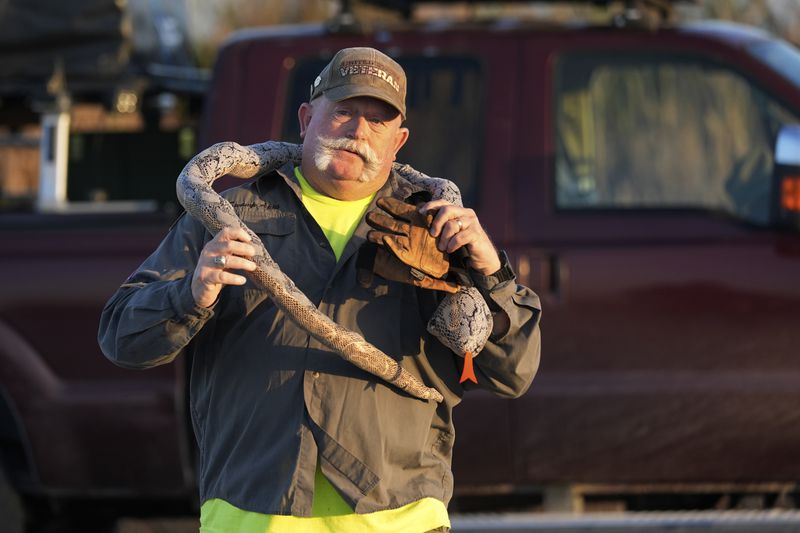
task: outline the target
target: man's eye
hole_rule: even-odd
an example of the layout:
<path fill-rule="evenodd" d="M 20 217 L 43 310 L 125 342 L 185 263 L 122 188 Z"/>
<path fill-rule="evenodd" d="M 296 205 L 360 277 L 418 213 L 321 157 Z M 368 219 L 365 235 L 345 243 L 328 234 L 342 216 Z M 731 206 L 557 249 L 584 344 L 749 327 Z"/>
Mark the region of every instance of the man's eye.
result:
<path fill-rule="evenodd" d="M 369 119 L 369 122 L 376 125 L 381 125 L 385 124 L 385 121 L 381 118 L 375 117 L 373 117 Z"/>
<path fill-rule="evenodd" d="M 346 117 L 350 116 L 350 112 L 348 110 L 344 109 L 339 109 L 335 110 L 335 115 L 338 116 L 342 117 Z"/>

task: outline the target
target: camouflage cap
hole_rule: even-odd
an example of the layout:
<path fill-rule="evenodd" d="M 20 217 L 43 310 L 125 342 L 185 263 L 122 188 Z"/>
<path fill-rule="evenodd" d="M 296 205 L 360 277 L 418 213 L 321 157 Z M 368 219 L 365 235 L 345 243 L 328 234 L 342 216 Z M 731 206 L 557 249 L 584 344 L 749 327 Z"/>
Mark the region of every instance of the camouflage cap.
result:
<path fill-rule="evenodd" d="M 355 47 L 340 50 L 316 78 L 311 87 L 310 101 L 323 94 L 329 99 L 336 102 L 354 97 L 363 96 L 374 97 L 387 103 L 399 111 L 404 120 L 406 116 L 405 98 L 406 94 L 406 76 L 400 65 L 377 49 L 366 47 Z"/>

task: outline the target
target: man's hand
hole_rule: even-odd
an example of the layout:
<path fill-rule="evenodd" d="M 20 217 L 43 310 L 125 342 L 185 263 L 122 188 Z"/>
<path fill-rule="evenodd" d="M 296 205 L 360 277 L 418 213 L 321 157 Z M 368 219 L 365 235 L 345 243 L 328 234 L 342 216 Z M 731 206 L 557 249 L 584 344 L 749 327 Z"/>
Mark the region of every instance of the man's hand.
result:
<path fill-rule="evenodd" d="M 420 214 L 436 213 L 430 225 L 430 235 L 437 238 L 437 245 L 439 250 L 451 254 L 462 247 L 466 247 L 471 268 L 487 276 L 496 273 L 501 267 L 501 262 L 497 252 L 489 237 L 482 227 L 474 210 L 453 205 L 443 200 L 434 200 L 418 206 Z"/>
<path fill-rule="evenodd" d="M 248 259 L 255 255 L 255 248 L 250 244 L 251 238 L 248 233 L 239 228 L 224 228 L 211 240 L 203 248 L 197 262 L 191 285 L 192 294 L 197 305 L 201 307 L 210 307 L 217 299 L 222 288 L 226 285 L 242 285 L 247 282 L 244 276 L 231 273 L 230 269 L 252 271 L 256 270 L 256 264 Z"/>

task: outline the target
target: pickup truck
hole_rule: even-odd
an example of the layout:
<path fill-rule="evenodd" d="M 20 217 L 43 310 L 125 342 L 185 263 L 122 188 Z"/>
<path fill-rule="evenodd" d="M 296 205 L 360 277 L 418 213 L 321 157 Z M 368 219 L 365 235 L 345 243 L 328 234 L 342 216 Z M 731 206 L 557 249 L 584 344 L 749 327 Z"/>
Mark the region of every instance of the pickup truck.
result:
<path fill-rule="evenodd" d="M 408 123 L 412 135 L 400 158 L 425 172 L 455 180 L 500 248 L 507 250 L 520 282 L 536 290 L 543 300 L 543 351 L 540 371 L 528 393 L 513 402 L 473 392 L 456 411 L 455 509 L 517 507 L 578 510 L 583 501 L 609 497 L 629 508 L 735 506 L 742 497 L 756 495 L 764 507 L 792 504 L 800 477 L 800 350 L 800 51 L 764 32 L 740 25 L 706 22 L 656 29 L 604 26 L 544 26 L 504 21 L 484 24 L 407 24 L 367 33 L 333 33 L 321 24 L 239 31 L 219 52 L 200 129 L 200 148 L 225 139 L 248 144 L 270 139 L 299 141 L 296 111 L 314 77 L 339 48 L 357 45 L 375 46 L 394 56 L 408 72 Z M 74 214 L 8 213 L 0 216 L 0 428 L 4 474 L 0 494 L 5 506 L 49 504 L 159 502 L 159 510 L 195 506 L 193 439 L 186 412 L 186 361 L 141 372 L 118 369 L 104 359 L 96 343 L 98 317 L 105 300 L 158 243 L 175 215 L 155 214 Z"/>

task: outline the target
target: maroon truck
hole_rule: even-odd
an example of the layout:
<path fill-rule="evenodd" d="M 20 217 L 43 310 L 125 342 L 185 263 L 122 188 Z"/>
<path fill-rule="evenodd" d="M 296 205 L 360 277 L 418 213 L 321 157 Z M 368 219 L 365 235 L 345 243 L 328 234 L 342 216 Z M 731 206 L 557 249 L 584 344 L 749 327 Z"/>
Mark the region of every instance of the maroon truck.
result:
<path fill-rule="evenodd" d="M 309 83 L 338 48 L 356 45 L 376 46 L 394 56 L 407 69 L 410 139 L 400 156 L 415 167 L 456 181 L 500 248 L 507 250 L 520 280 L 540 293 L 544 305 L 542 365 L 529 393 L 513 402 L 474 392 L 456 412 L 455 508 L 514 504 L 548 509 L 579 508 L 582 497 L 613 497 L 631 508 L 735 504 L 737 495 L 758 494 L 765 506 L 790 504 L 800 477 L 800 327 L 800 51 L 760 31 L 730 24 L 704 23 L 655 30 L 611 27 L 542 27 L 500 22 L 483 25 L 411 25 L 364 34 L 334 33 L 319 25 L 245 31 L 235 35 L 220 52 L 205 106 L 200 148 L 225 139 L 245 144 L 271 139 L 298 140 L 296 110 L 308 93 Z M 96 344 L 97 321 L 105 300 L 158 243 L 175 215 L 153 214 L 2 214 L 0 258 L 0 412 L 6 509 L 23 494 L 28 502 L 172 502 L 191 508 L 195 499 L 193 441 L 186 411 L 186 361 L 142 372 L 121 370 L 105 360 Z"/>

